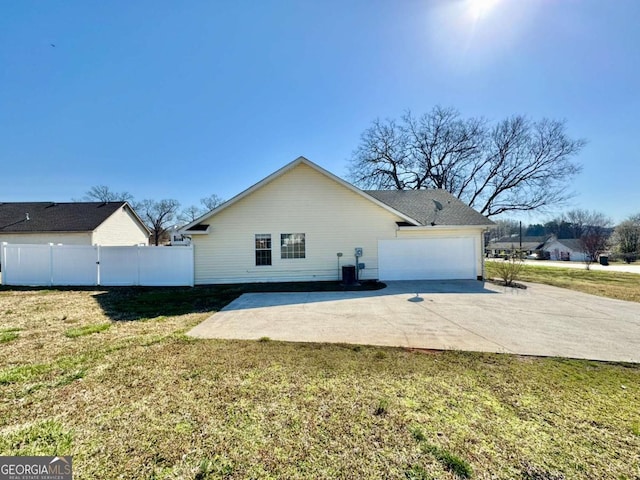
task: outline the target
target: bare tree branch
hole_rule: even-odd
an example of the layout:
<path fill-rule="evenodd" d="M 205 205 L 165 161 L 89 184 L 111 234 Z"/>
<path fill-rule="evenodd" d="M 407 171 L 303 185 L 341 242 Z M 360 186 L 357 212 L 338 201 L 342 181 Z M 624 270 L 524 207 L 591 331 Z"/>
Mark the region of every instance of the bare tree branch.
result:
<path fill-rule="evenodd" d="M 629 217 L 628 219 L 620 223 L 615 229 L 613 237 L 613 243 L 615 244 L 617 252 L 621 254 L 623 259 L 628 263 L 635 261 L 640 253 L 640 214 L 638 215 Z"/>
<path fill-rule="evenodd" d="M 512 116 L 491 126 L 482 118 L 462 118 L 456 110 L 437 107 L 417 119 L 408 112 L 402 116 L 400 123 L 376 120 L 362 135 L 360 144 L 353 154 L 350 164 L 350 180 L 363 188 L 404 189 L 442 188 L 450 192 L 488 217 L 511 211 L 529 211 L 559 206 L 574 195 L 568 190 L 572 179 L 582 168 L 572 160 L 585 145 L 585 140 L 573 140 L 567 136 L 565 122 L 546 119 L 534 122 L 523 116 Z"/>
<path fill-rule="evenodd" d="M 224 203 L 224 199 L 215 194 L 210 194 L 212 195 L 200 199 L 201 207 L 193 205 L 182 210 L 178 216 L 178 221 L 182 224 L 187 224 L 195 220 L 211 210 Z"/>
<path fill-rule="evenodd" d="M 224 199 L 215 194 L 212 194 L 207 197 L 201 198 L 200 203 L 209 211 L 214 209 L 226 201 Z M 207 212 L 202 212 L 205 213 Z"/>
<path fill-rule="evenodd" d="M 135 204 L 134 208 L 140 216 L 143 221 L 145 221 L 152 232 L 154 245 L 158 246 L 161 240 L 168 230 L 177 219 L 177 212 L 180 204 L 177 200 L 171 199 L 165 199 L 158 201 L 146 199 Z"/>
<path fill-rule="evenodd" d="M 134 197 L 128 192 L 114 192 L 107 186 L 101 185 L 97 185 L 91 187 L 82 198 L 82 201 L 95 202 L 95 201 L 104 202 L 125 201 L 130 203 L 133 202 Z"/>
<path fill-rule="evenodd" d="M 607 250 L 612 223 L 611 219 L 602 213 L 594 211 L 590 212 L 584 211 L 580 211 L 580 216 L 579 221 L 584 223 L 578 225 L 581 231 L 580 242 L 585 258 L 586 269 L 590 270 L 590 264 L 598 260 L 599 255 Z"/>

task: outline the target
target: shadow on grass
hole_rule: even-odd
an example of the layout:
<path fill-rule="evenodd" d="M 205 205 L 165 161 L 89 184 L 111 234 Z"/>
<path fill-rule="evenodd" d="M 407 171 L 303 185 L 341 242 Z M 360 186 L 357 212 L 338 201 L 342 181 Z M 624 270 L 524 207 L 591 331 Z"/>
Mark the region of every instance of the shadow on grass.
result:
<path fill-rule="evenodd" d="M 270 283 L 248 284 L 215 285 L 188 287 L 126 287 L 110 288 L 94 296 L 103 310 L 112 320 L 126 321 L 153 318 L 160 316 L 173 316 L 194 313 L 212 313 L 220 310 L 241 295 L 245 293 L 274 292 L 321 292 L 355 290 L 375 290 L 384 288 L 384 284 L 377 282 L 363 282 L 360 286 L 350 287 L 344 287 L 338 282 L 297 282 L 293 283 Z"/>
<path fill-rule="evenodd" d="M 377 290 L 385 287 L 384 283 L 369 281 L 357 286 L 346 287 L 337 282 L 302 282 L 213 285 L 188 287 L 20 287 L 0 286 L 0 292 L 13 291 L 32 291 L 44 295 L 59 292 L 85 291 L 96 292 L 94 297 L 107 316 L 113 321 L 132 321 L 167 316 L 174 316 L 195 313 L 212 313 L 218 311 L 244 293 L 275 292 L 316 292 Z"/>

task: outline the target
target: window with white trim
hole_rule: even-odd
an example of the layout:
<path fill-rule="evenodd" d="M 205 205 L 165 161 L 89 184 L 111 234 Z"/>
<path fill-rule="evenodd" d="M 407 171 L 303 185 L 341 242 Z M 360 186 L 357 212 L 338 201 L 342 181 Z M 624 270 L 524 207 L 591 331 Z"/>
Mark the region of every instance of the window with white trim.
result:
<path fill-rule="evenodd" d="M 281 234 L 281 259 L 304 259 L 306 255 L 305 233 L 290 233 L 288 234 Z"/>
<path fill-rule="evenodd" d="M 255 258 L 256 266 L 267 266 L 272 265 L 272 251 L 271 234 L 255 234 Z"/>

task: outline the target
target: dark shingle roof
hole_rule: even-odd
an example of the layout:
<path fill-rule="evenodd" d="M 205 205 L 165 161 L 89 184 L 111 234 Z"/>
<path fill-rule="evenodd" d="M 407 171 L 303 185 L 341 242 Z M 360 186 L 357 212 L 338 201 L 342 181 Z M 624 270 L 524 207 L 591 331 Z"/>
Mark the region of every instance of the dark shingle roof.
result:
<path fill-rule="evenodd" d="M 23 233 L 48 232 L 85 232 L 94 230 L 110 216 L 127 202 L 81 202 L 65 203 L 43 202 L 12 202 L 10 203 L 0 203 L 0 232 Z"/>
<path fill-rule="evenodd" d="M 493 222 L 445 190 L 437 189 L 427 189 L 425 190 L 410 190 L 406 191 L 396 190 L 379 190 L 365 191 L 365 193 L 396 210 L 416 220 L 422 225 L 444 225 L 460 226 L 465 225 L 492 226 Z M 436 202 L 442 206 L 442 210 L 436 211 Z"/>
<path fill-rule="evenodd" d="M 499 239 L 489 242 L 486 248 L 495 249 L 509 249 L 513 247 L 519 247 L 520 243 L 520 237 L 517 235 L 499 238 Z M 533 250 L 541 248 L 548 238 L 547 236 L 522 236 L 522 248 L 528 250 Z"/>

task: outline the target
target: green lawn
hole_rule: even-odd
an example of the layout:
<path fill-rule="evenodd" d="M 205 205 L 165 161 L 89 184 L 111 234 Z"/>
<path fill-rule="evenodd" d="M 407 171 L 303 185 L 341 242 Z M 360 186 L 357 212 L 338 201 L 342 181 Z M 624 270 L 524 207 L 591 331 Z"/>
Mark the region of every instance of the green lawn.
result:
<path fill-rule="evenodd" d="M 251 478 L 528 479 L 600 478 L 637 479 L 640 474 L 640 366 L 459 352 L 420 352 L 389 348 L 273 342 L 192 340 L 183 333 L 242 292 L 236 287 L 188 289 L 0 290 L 0 332 L 9 333 L 0 344 L 0 455 L 74 455 L 75 479 L 155 478 L 160 479 Z"/>
<path fill-rule="evenodd" d="M 640 275 L 631 273 L 570 268 L 550 267 L 531 265 L 525 265 L 520 275 L 520 280 L 528 282 L 540 283 L 574 290 L 596 295 L 628 301 L 640 302 Z M 486 273 L 488 278 L 497 277 L 496 262 L 492 261 L 486 261 Z"/>

